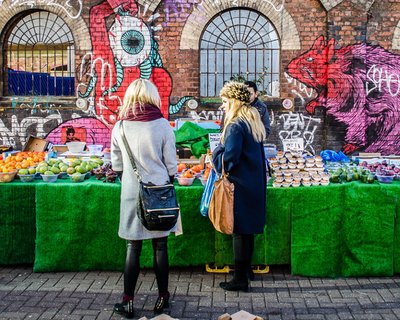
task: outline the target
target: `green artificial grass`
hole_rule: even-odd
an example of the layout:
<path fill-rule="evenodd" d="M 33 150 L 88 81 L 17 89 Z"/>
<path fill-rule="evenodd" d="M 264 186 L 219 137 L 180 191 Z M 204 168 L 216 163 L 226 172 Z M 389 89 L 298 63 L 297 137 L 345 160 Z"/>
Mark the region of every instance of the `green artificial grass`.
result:
<path fill-rule="evenodd" d="M 323 277 L 354 276 L 389 276 L 400 272 L 400 234 L 399 209 L 400 181 L 389 184 L 363 184 L 359 182 L 332 184 L 327 187 L 267 188 L 266 228 L 264 233 L 256 236 L 253 264 L 291 264 L 293 274 Z M 118 236 L 120 184 L 104 183 L 92 178 L 82 183 L 72 183 L 67 180 L 60 180 L 50 184 L 39 181 L 28 183 L 14 182 L 0 185 L 0 264 L 34 263 L 34 272 L 59 271 L 108 270 L 122 271 L 125 258 L 126 242 Z M 231 236 L 220 234 L 214 230 L 208 218 L 201 216 L 199 209 L 203 186 L 196 180 L 191 187 L 176 186 L 177 194 L 181 209 L 183 236 L 169 236 L 169 254 L 171 266 L 191 266 L 213 263 L 218 266 L 233 263 L 232 240 Z M 142 267 L 151 267 L 153 263 L 151 241 L 144 241 L 141 262 Z"/>
<path fill-rule="evenodd" d="M 36 232 L 35 221 L 35 185 L 30 183 L 14 182 L 12 183 L 0 183 L 0 264 L 4 265 L 11 264 L 30 264 L 34 262 L 35 248 L 35 236 Z"/>

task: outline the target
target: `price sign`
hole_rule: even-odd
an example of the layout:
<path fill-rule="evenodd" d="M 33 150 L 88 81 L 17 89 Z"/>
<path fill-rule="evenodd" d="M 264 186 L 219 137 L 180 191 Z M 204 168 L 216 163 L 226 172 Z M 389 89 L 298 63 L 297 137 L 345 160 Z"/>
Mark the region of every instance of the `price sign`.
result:
<path fill-rule="evenodd" d="M 210 148 L 211 152 L 213 152 L 220 142 L 221 134 L 222 133 L 209 133 L 209 140 Z"/>
<path fill-rule="evenodd" d="M 283 149 L 285 152 L 288 151 L 303 151 L 304 149 L 304 139 L 302 138 L 295 138 L 293 139 L 283 139 L 282 141 L 283 145 Z"/>

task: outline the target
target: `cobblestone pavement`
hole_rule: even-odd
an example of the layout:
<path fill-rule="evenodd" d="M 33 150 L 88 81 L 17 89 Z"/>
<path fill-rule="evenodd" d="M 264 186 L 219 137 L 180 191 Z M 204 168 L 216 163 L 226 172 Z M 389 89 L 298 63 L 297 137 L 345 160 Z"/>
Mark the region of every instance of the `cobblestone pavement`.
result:
<path fill-rule="evenodd" d="M 170 275 L 171 306 L 167 313 L 172 317 L 182 320 L 189 319 L 217 319 L 219 315 L 226 313 L 232 314 L 240 310 L 244 310 L 267 319 L 304 319 L 308 320 L 319 319 L 335 320 L 340 319 L 400 319 L 400 276 L 373 278 L 348 278 L 332 279 L 291 276 L 288 267 L 274 266 L 268 274 L 256 275 L 255 281 L 251 282 L 250 293 L 224 292 L 217 283 L 231 277 L 225 274 L 214 274 L 205 272 L 203 268 L 172 268 Z M 123 284 L 121 272 L 85 272 L 53 273 L 32 273 L 32 266 L 27 267 L 0 267 L 0 319 L 66 319 L 70 320 L 109 319 L 122 319 L 117 315 L 113 314 L 112 309 L 114 303 L 120 301 Z M 137 293 L 135 297 L 135 319 L 145 316 L 149 318 L 154 317 L 152 311 L 157 295 L 154 274 L 150 268 L 140 274 Z"/>

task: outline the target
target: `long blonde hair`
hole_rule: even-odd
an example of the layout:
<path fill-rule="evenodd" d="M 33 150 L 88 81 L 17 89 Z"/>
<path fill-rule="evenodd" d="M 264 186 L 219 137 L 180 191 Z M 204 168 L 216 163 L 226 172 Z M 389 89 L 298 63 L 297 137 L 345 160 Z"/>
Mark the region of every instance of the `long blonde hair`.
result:
<path fill-rule="evenodd" d="M 225 84 L 220 93 L 221 98 L 225 98 L 228 99 L 229 107 L 229 111 L 225 114 L 224 127 L 222 134 L 221 141 L 224 142 L 225 138 L 226 130 L 229 124 L 236 122 L 240 119 L 243 120 L 250 131 L 253 137 L 256 142 L 262 142 L 266 137 L 266 132 L 259 113 L 255 107 L 250 106 L 247 92 L 248 92 L 247 88 L 244 84 L 236 82 L 230 82 Z"/>
<path fill-rule="evenodd" d="M 136 110 L 139 108 L 142 109 L 143 104 L 151 104 L 157 106 L 159 109 L 161 105 L 161 99 L 157 87 L 153 83 L 148 80 L 144 79 L 137 79 L 130 84 L 127 89 L 124 96 L 123 105 L 120 109 L 119 113 L 119 117 L 122 118 L 126 117 L 131 110 L 133 114 L 136 114 Z"/>

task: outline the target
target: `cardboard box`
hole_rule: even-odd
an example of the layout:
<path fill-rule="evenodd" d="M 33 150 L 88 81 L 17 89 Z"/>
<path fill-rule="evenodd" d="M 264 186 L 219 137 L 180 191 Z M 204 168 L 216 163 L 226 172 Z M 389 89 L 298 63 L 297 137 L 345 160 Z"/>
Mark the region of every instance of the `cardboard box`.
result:
<path fill-rule="evenodd" d="M 249 313 L 249 312 L 243 310 L 239 310 L 241 311 L 235 313 L 231 315 L 227 313 L 222 315 L 218 317 L 218 320 L 263 320 L 263 318 Z"/>
<path fill-rule="evenodd" d="M 23 145 L 22 151 L 30 151 L 35 152 L 48 151 L 49 142 L 47 140 L 30 135 L 27 140 L 27 141 L 24 146 Z"/>
<path fill-rule="evenodd" d="M 54 151 L 59 154 L 63 153 L 68 151 L 68 147 L 65 145 L 53 145 L 53 151 Z"/>

